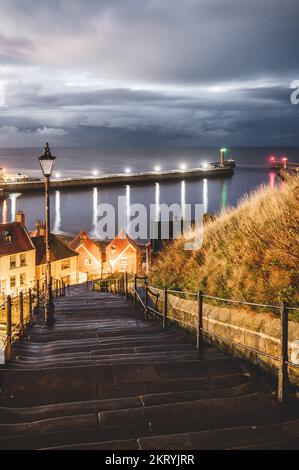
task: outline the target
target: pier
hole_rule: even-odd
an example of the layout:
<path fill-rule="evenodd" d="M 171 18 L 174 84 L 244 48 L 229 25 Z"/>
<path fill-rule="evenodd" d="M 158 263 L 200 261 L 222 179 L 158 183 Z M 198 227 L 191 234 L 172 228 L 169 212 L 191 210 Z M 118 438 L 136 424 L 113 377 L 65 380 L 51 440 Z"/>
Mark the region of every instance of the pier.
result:
<path fill-rule="evenodd" d="M 230 166 L 211 166 L 204 168 L 195 168 L 183 170 L 179 169 L 177 170 L 138 172 L 133 172 L 129 174 L 112 174 L 88 177 L 68 178 L 51 179 L 51 190 L 76 189 L 80 189 L 90 187 L 132 184 L 140 184 L 145 182 L 149 183 L 153 182 L 179 180 L 184 179 L 222 178 L 231 177 L 234 173 L 234 167 Z M 44 182 L 41 178 L 37 180 L 19 181 L 2 183 L 2 189 L 0 186 L 0 192 L 2 190 L 8 193 L 17 192 L 30 192 L 35 191 L 40 192 L 44 191 Z"/>

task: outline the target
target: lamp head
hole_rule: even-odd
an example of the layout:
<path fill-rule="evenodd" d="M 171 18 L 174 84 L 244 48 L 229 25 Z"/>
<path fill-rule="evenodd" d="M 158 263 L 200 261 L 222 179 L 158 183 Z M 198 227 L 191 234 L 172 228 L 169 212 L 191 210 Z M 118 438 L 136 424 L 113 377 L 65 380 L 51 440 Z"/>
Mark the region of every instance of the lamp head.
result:
<path fill-rule="evenodd" d="M 52 174 L 53 169 L 56 158 L 56 157 L 51 154 L 51 150 L 48 143 L 47 143 L 45 147 L 44 154 L 41 156 L 39 158 L 40 165 L 44 176 L 49 178 Z"/>

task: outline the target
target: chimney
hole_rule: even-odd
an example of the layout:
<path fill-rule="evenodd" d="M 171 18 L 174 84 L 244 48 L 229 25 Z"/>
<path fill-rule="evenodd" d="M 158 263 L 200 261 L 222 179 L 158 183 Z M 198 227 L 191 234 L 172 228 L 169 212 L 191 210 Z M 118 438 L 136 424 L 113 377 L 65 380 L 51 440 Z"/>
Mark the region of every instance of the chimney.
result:
<path fill-rule="evenodd" d="M 16 215 L 16 222 L 21 223 L 19 224 L 23 227 L 25 227 L 25 213 L 24 215 L 23 211 L 18 211 Z"/>

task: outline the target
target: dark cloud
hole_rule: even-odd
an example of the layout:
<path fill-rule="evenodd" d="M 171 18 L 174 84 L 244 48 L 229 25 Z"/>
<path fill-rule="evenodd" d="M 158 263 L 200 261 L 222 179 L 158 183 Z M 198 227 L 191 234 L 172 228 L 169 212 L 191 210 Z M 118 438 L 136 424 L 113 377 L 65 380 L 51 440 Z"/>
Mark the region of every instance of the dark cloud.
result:
<path fill-rule="evenodd" d="M 1 0 L 0 62 L 3 79 L 6 83 L 6 105 L 0 112 L 0 145 L 11 145 L 15 142 L 36 142 L 48 135 L 61 144 L 74 144 L 113 145 L 116 140 L 123 145 L 164 145 L 175 142 L 179 145 L 211 145 L 226 141 L 231 144 L 268 144 L 278 141 L 282 144 L 297 144 L 296 128 L 298 123 L 299 108 L 290 105 L 290 83 L 299 77 L 297 47 L 299 32 L 297 22 L 299 10 L 298 0 L 253 0 L 246 2 L 238 0 L 87 0 L 25 0 Z"/>

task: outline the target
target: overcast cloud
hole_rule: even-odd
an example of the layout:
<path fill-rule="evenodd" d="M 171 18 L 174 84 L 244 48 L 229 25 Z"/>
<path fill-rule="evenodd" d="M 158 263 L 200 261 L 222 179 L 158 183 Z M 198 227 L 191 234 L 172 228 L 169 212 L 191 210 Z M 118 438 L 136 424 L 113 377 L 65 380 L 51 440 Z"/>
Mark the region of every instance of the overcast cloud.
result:
<path fill-rule="evenodd" d="M 26 146 L 41 145 L 47 139 L 54 145 L 113 146 L 129 146 L 263 145 L 298 145 L 299 107 L 290 104 L 290 83 L 299 78 L 298 55 L 299 30 L 298 26 L 299 0 L 140 0 L 0 0 L 0 80 L 5 86 L 5 106 L 0 107 L 0 146 Z"/>

